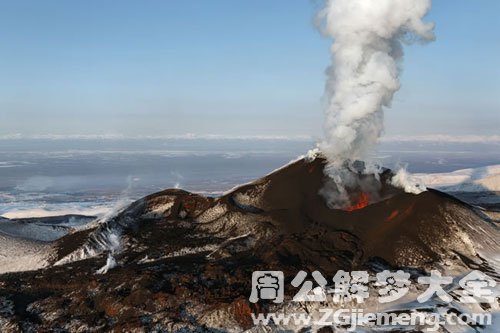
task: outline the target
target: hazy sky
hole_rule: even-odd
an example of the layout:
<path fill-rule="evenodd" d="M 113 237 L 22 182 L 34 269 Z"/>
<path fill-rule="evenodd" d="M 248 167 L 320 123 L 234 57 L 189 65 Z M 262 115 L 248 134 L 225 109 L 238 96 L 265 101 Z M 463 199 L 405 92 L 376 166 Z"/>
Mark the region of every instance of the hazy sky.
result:
<path fill-rule="evenodd" d="M 234 135 L 320 135 L 323 116 L 320 102 L 325 82 L 324 70 L 329 64 L 329 40 L 321 37 L 311 21 L 321 1 L 260 0 L 244 1 L 227 0 L 199 1 L 108 1 L 0 0 L 0 135 L 19 133 L 23 135 L 46 134 L 90 134 L 171 135 L 187 133 Z M 435 0 L 429 19 L 436 23 L 436 42 L 425 46 L 415 45 L 406 48 L 402 86 L 386 115 L 387 135 L 454 134 L 500 134 L 500 0 Z"/>

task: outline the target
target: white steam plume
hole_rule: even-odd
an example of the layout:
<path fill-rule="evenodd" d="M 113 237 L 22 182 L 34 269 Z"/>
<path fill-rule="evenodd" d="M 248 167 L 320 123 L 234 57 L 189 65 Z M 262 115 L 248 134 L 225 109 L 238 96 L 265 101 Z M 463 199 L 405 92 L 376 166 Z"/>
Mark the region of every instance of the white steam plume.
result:
<path fill-rule="evenodd" d="M 367 152 L 371 151 L 383 132 L 383 108 L 389 106 L 395 92 L 400 88 L 399 77 L 401 60 L 403 56 L 402 44 L 409 44 L 415 41 L 426 41 L 434 39 L 433 24 L 424 22 L 423 18 L 430 9 L 431 0 L 327 0 L 324 8 L 318 15 L 321 31 L 334 40 L 331 49 L 332 66 L 327 70 L 328 77 L 325 96 L 326 104 L 325 139 L 318 145 L 333 166 L 341 166 L 350 161 L 367 159 Z"/>

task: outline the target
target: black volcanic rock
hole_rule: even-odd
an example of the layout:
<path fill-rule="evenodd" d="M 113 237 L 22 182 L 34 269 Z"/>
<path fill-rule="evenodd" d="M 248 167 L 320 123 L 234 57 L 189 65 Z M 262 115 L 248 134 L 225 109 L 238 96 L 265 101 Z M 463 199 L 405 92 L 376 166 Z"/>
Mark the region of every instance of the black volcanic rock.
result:
<path fill-rule="evenodd" d="M 479 268 L 498 278 L 498 273 L 484 257 L 488 249 L 498 250 L 498 227 L 481 219 L 471 207 L 452 197 L 431 189 L 416 196 L 389 185 L 390 171 L 384 171 L 378 181 L 376 177 L 363 175 L 358 177 L 371 177 L 380 184 L 378 198 L 362 209 L 348 211 L 329 208 L 319 193 L 328 180 L 324 173 L 325 160 L 317 157 L 314 161 L 298 160 L 254 182 L 241 186 L 218 198 L 206 197 L 180 190 L 171 189 L 150 195 L 134 203 L 118 215 L 95 228 L 70 234 L 56 241 L 50 267 L 37 271 L 3 274 L 0 278 L 0 327 L 2 332 L 16 332 L 28 327 L 41 332 L 59 329 L 63 331 L 165 332 L 218 331 L 241 331 L 253 327 L 250 313 L 269 310 L 271 305 L 249 302 L 252 272 L 259 270 L 282 270 L 288 283 L 299 270 L 320 271 L 331 278 L 337 270 L 378 270 L 381 266 L 394 269 L 399 268 L 418 274 L 445 265 L 457 273 Z M 112 252 L 119 266 L 102 275 L 94 273 L 105 264 L 108 252 Z M 293 295 L 297 291 L 287 286 L 286 296 Z M 120 240 L 120 247 L 115 244 L 117 234 Z"/>

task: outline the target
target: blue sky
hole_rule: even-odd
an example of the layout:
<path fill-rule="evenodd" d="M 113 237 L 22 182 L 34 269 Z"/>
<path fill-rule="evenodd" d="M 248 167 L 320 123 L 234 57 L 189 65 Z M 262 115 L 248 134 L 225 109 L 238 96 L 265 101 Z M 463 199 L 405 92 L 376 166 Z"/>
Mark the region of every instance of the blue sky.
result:
<path fill-rule="evenodd" d="M 311 21 L 321 1 L 254 0 L 250 1 L 221 0 L 205 1 L 53 1 L 1 0 L 0 8 L 0 135 L 79 134 L 170 135 L 187 133 L 233 135 L 321 135 L 323 117 L 320 101 L 324 90 L 325 70 L 329 63 L 328 47 L 332 42 L 320 36 Z M 499 134 L 500 118 L 500 0 L 435 0 L 429 18 L 436 23 L 436 42 L 424 46 L 416 45 L 406 47 L 402 86 L 386 116 L 387 135 L 449 134 L 454 135 L 484 134 L 489 135 Z"/>

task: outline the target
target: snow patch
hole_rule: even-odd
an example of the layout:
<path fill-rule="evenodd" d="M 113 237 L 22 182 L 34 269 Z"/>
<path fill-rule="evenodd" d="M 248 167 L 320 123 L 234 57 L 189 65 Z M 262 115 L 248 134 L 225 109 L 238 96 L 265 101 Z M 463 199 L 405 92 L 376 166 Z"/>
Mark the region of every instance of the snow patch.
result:
<path fill-rule="evenodd" d="M 155 218 L 162 217 L 166 216 L 174 204 L 174 201 L 172 201 L 155 207 L 142 216 L 145 218 Z"/>
<path fill-rule="evenodd" d="M 96 234 L 91 236 L 89 242 L 77 250 L 73 252 L 56 262 L 54 265 L 63 265 L 71 262 L 78 261 L 97 256 L 103 253 L 108 252 L 112 254 L 118 253 L 121 249 L 121 241 L 119 232 L 115 229 L 106 228 Z"/>

